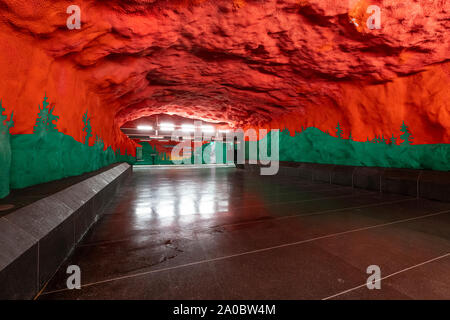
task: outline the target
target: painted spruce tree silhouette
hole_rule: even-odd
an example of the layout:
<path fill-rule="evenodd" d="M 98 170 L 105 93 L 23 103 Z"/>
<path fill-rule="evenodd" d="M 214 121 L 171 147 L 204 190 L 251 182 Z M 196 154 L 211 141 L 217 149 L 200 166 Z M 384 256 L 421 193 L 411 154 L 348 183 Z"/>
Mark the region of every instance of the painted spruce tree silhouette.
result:
<path fill-rule="evenodd" d="M 5 109 L 2 105 L 2 101 L 0 99 L 0 199 L 8 195 L 10 190 L 10 177 L 11 157 L 10 134 L 9 129 L 13 127 L 14 124 L 13 119 L 13 113 L 11 113 L 10 119 L 11 120 L 7 121 L 7 116 L 5 113 L 4 115 Z"/>
<path fill-rule="evenodd" d="M 398 134 L 393 131 L 388 134 L 378 129 L 363 140 L 358 140 L 358 137 L 353 136 L 353 131 L 347 130 L 339 123 L 337 127 L 338 135 L 333 127 L 328 134 L 326 130 L 312 126 L 303 128 L 301 134 L 290 135 L 288 131 L 284 131 L 279 136 L 279 153 L 280 161 L 316 163 L 359 166 L 425 169 L 448 171 L 450 170 L 448 159 L 450 152 L 450 144 L 446 143 L 434 144 L 421 144 L 413 143 L 413 136 L 405 121 L 402 125 L 401 130 Z M 267 134 L 263 139 L 269 140 L 271 134 Z"/>
<path fill-rule="evenodd" d="M 360 143 L 369 143 L 391 145 L 391 146 L 402 145 L 407 146 L 413 144 L 413 138 L 412 134 L 407 126 L 403 120 L 403 122 L 400 130 L 402 133 L 399 138 L 403 140 L 403 142 L 398 144 L 398 140 L 393 133 L 391 139 L 387 136 L 385 137 L 383 132 L 381 135 L 376 134 L 371 140 L 368 136 L 365 141 Z M 344 131 L 341 126 L 339 121 L 336 127 L 336 136 L 330 135 L 328 130 L 325 131 L 319 130 L 324 133 L 334 138 L 348 140 L 354 142 L 359 142 L 354 140 L 352 131 L 349 131 L 348 139 L 343 137 L 343 133 Z M 302 126 L 301 134 L 310 135 L 311 131 L 307 131 L 312 127 L 305 128 Z"/>
<path fill-rule="evenodd" d="M 86 133 L 84 141 L 84 144 L 87 145 L 89 144 L 89 138 L 92 137 L 92 128 L 90 123 L 90 119 L 88 117 L 88 113 L 86 110 L 86 112 L 83 116 L 83 121 L 84 125 L 83 132 L 85 132 Z"/>
<path fill-rule="evenodd" d="M 414 138 L 413 138 L 411 133 L 406 125 L 404 121 L 403 122 L 400 130 L 403 134 L 399 137 L 404 141 L 400 144 L 403 145 L 412 145 L 413 141 Z"/>
<path fill-rule="evenodd" d="M 340 126 L 340 124 L 338 121 L 336 129 L 336 133 L 337 137 L 342 139 L 342 134 L 343 132 Z"/>
<path fill-rule="evenodd" d="M 54 107 L 49 107 L 48 97 L 45 95 L 42 105 L 42 109 L 39 105 L 39 111 L 34 128 L 34 133 L 44 133 L 57 132 L 56 125 L 53 121 L 58 121 L 59 117 L 53 114 Z"/>
<path fill-rule="evenodd" d="M 393 134 L 391 140 L 391 145 L 397 145 L 397 140 Z"/>
<path fill-rule="evenodd" d="M 13 118 L 14 112 L 11 113 L 10 119 L 11 120 L 7 121 L 7 115 L 4 115 L 5 109 L 2 105 L 2 101 L 0 99 L 0 124 L 1 124 L 0 128 L 0 132 L 2 135 L 7 134 L 9 134 L 10 128 L 11 128 L 15 125 L 14 124 Z"/>
<path fill-rule="evenodd" d="M 103 151 L 104 149 L 104 145 L 105 147 L 103 139 L 101 139 L 97 134 L 95 138 L 94 147 L 96 148 L 100 151 Z"/>

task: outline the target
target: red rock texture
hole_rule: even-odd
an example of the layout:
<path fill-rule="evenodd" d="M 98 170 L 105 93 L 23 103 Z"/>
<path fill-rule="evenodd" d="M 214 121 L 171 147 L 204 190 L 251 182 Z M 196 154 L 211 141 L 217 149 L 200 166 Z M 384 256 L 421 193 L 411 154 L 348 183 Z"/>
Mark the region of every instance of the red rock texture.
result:
<path fill-rule="evenodd" d="M 86 1 L 0 0 L 2 50 L 0 54 L 0 96 L 7 107 L 17 109 L 17 124 L 13 133 L 29 132 L 35 119 L 20 117 L 39 103 L 44 91 L 56 104 L 61 116 L 58 127 L 81 141 L 81 116 L 87 109 L 93 117 L 92 123 L 107 143 L 119 146 L 127 143 L 118 128 L 126 122 L 144 116 L 161 113 L 169 113 L 216 122 L 224 121 L 233 127 L 269 127 L 298 129 L 302 126 L 314 126 L 331 132 L 338 122 L 359 141 L 377 134 L 391 135 L 405 120 L 415 137 L 415 143 L 450 143 L 450 65 L 447 61 L 450 57 L 450 2 L 445 0 L 209 0 L 172 1 L 142 0 Z M 82 30 L 67 30 L 66 25 L 66 8 L 72 4 L 78 4 L 82 11 Z M 371 30 L 366 26 L 368 5 L 378 5 L 381 9 L 381 30 Z"/>

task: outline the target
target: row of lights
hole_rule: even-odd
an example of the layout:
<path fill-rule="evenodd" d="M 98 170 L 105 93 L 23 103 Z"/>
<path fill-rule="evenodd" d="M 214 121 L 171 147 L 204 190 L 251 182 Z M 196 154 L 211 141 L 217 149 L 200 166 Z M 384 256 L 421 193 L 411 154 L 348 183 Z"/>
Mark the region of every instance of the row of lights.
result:
<path fill-rule="evenodd" d="M 175 125 L 171 123 L 161 123 L 159 127 L 160 131 L 170 132 L 175 130 Z M 194 132 L 195 130 L 195 126 L 191 124 L 183 124 L 181 127 L 181 131 L 184 132 Z M 215 128 L 214 127 L 209 125 L 201 126 L 201 130 L 206 133 L 211 133 L 215 132 Z M 141 131 L 149 131 L 153 130 L 153 127 L 148 125 L 140 125 L 136 128 Z M 228 130 L 219 130 L 219 132 L 224 133 L 228 132 Z"/>

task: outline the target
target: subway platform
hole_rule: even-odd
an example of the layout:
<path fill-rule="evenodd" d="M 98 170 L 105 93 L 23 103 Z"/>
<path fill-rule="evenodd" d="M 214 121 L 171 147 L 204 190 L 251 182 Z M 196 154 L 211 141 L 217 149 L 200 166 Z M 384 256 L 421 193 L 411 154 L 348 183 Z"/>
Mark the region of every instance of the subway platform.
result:
<path fill-rule="evenodd" d="M 449 299 L 450 293 L 450 203 L 429 200 L 403 195 L 383 193 L 286 176 L 264 176 L 234 168 L 165 168 L 133 167 L 133 173 L 124 182 L 100 218 L 36 298 L 48 300 L 61 299 L 420 299 Z M 81 271 L 81 289 L 68 290 L 66 285 L 67 275 L 66 270 L 69 265 L 78 265 Z M 367 272 L 368 266 L 379 266 L 381 289 L 368 290 L 366 283 L 371 274 Z"/>

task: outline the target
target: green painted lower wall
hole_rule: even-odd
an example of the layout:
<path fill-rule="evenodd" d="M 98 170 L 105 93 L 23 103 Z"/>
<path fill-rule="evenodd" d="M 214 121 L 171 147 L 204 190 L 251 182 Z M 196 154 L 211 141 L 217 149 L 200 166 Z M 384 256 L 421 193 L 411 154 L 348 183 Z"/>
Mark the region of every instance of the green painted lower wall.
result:
<path fill-rule="evenodd" d="M 9 194 L 10 176 L 11 154 L 10 137 L 9 133 L 0 133 L 0 198 L 2 198 Z"/>
<path fill-rule="evenodd" d="M 226 163 L 227 144 L 220 142 L 212 142 L 203 144 L 201 148 L 197 147 L 191 155 L 190 159 L 186 159 L 182 162 L 185 164 L 189 164 L 200 163 L 205 164 L 214 162 L 215 163 Z M 159 152 L 157 149 L 146 142 L 141 142 L 142 148 L 142 160 L 136 162 L 136 165 L 168 165 L 174 164 L 169 155 L 164 152 Z M 214 161 L 210 161 L 209 159 L 212 159 L 212 153 L 214 153 L 213 157 Z M 232 156 L 229 161 L 233 162 Z"/>
<path fill-rule="evenodd" d="M 169 156 L 165 154 L 167 153 L 157 151 L 155 147 L 151 146 L 148 142 L 144 142 L 142 144 L 141 142 L 142 148 L 142 160 L 141 160 L 135 163 L 138 165 L 165 165 L 172 164 L 172 162 Z"/>
<path fill-rule="evenodd" d="M 98 141 L 92 146 L 80 143 L 71 137 L 62 133 L 56 131 L 52 132 L 45 132 L 40 134 L 14 135 L 10 136 L 9 134 L 0 135 L 0 198 L 7 196 L 11 189 L 19 189 L 34 185 L 94 171 L 116 162 L 127 162 L 132 164 L 136 161 L 134 157 L 127 155 L 120 155 L 120 152 L 115 153 L 110 147 L 105 150 L 102 142 Z"/>
<path fill-rule="evenodd" d="M 105 150 L 103 143 L 99 138 L 92 147 L 81 143 L 69 136 L 55 130 L 44 131 L 32 134 L 11 136 L 7 131 L 0 133 L 0 198 L 6 197 L 11 189 L 17 189 L 81 174 L 93 171 L 116 162 L 124 162 L 135 163 L 135 157 L 114 152 L 110 147 Z M 369 142 L 359 142 L 348 139 L 337 138 L 315 128 L 309 128 L 292 136 L 285 130 L 279 134 L 279 161 L 287 161 L 359 166 L 405 168 L 450 171 L 450 144 L 420 145 L 388 143 L 384 138 Z M 143 160 L 138 164 L 172 164 L 170 158 L 164 153 L 160 153 L 149 144 L 143 144 Z M 223 163 L 226 162 L 227 145 L 217 142 L 212 144 L 206 144 L 196 150 L 191 158 L 192 162 L 196 154 L 203 157 L 202 163 L 206 163 L 205 159 L 210 159 L 211 149 L 218 156 L 222 148 Z M 249 146 L 259 142 L 246 142 L 246 156 L 249 160 Z M 262 139 L 271 140 L 271 133 Z M 270 140 L 266 143 L 270 147 Z"/>
<path fill-rule="evenodd" d="M 66 177 L 78 175 L 88 172 L 94 171 L 113 163 L 124 161 L 134 163 L 134 157 L 117 154 L 110 147 L 105 150 L 102 142 L 97 141 L 92 147 L 77 141 L 70 136 L 55 131 L 42 134 L 17 135 L 11 136 L 11 143 L 12 157 L 10 173 L 10 187 L 14 189 L 27 187 L 33 185 L 60 179 Z"/>
<path fill-rule="evenodd" d="M 400 145 L 388 139 L 382 138 L 371 141 L 363 142 L 359 142 L 348 139 L 336 138 L 316 128 L 311 127 L 293 136 L 287 130 L 280 132 L 279 141 L 279 161 L 305 162 L 327 164 L 359 166 L 399 168 L 424 169 L 446 171 L 450 171 L 450 144 L 442 144 L 413 145 L 403 142 Z M 250 144 L 255 142 L 246 142 L 246 149 L 248 150 Z M 270 139 L 271 135 L 269 134 L 262 139 Z M 248 160 L 248 151 L 246 154 Z M 270 147 L 270 140 L 268 144 Z"/>
<path fill-rule="evenodd" d="M 48 101 L 46 95 L 39 109 L 35 124 L 33 128 L 33 134 L 26 134 L 10 135 L 10 128 L 14 127 L 13 112 L 9 116 L 4 113 L 5 109 L 0 101 L 0 198 L 6 197 L 12 189 L 19 189 L 34 185 L 94 171 L 116 162 L 124 162 L 135 163 L 135 157 L 126 154 L 121 156 L 119 149 L 116 154 L 111 147 L 105 148 L 103 141 L 97 135 L 93 146 L 88 146 L 89 138 L 93 136 L 87 111 L 81 120 L 84 124 L 85 143 L 80 143 L 70 136 L 58 131 L 56 123 L 60 117 L 53 114 L 54 108 Z"/>

